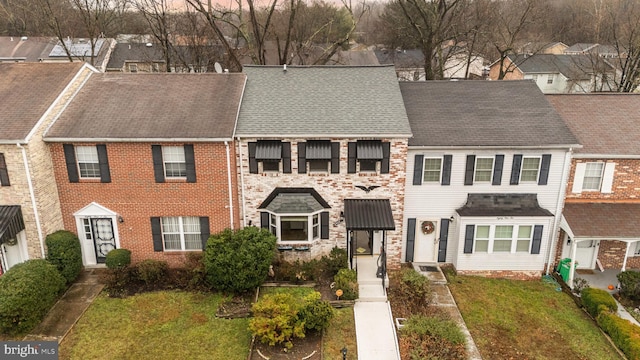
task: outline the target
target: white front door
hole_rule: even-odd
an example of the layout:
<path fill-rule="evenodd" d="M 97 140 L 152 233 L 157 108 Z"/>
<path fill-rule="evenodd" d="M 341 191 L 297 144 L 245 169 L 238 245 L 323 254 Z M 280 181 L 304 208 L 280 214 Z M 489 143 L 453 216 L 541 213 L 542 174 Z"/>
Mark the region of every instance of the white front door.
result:
<path fill-rule="evenodd" d="M 586 240 L 577 242 L 576 247 L 576 256 L 577 268 L 584 269 L 595 269 L 595 262 L 599 241 L 595 240 Z"/>
<path fill-rule="evenodd" d="M 417 221 L 416 228 L 416 235 L 414 249 L 414 262 L 436 262 L 436 256 L 437 252 L 436 250 L 438 227 L 438 220 L 422 219 Z"/>
<path fill-rule="evenodd" d="M 28 260 L 28 255 L 26 251 L 26 234 L 24 230 L 17 234 L 14 242 L 11 242 L 11 246 L 8 242 L 0 245 L 0 259 L 2 268 L 2 272 L 5 272 L 15 265 L 23 262 Z"/>
<path fill-rule="evenodd" d="M 78 231 L 78 236 L 80 240 L 83 258 L 83 265 L 95 265 L 105 262 L 106 254 L 113 249 L 120 247 L 118 235 L 118 216 L 115 212 L 95 203 L 91 203 L 74 214 Z"/>

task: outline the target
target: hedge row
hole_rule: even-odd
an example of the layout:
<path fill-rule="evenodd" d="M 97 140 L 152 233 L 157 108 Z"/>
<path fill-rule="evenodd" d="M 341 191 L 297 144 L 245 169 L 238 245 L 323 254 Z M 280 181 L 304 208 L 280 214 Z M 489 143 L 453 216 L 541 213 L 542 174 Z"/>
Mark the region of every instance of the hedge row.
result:
<path fill-rule="evenodd" d="M 631 360 L 640 360 L 640 327 L 631 323 L 630 321 L 620 318 L 615 314 L 604 311 L 597 317 L 597 324 L 608 334 L 619 349 Z"/>
<path fill-rule="evenodd" d="M 581 293 L 582 304 L 591 315 L 596 318 L 600 312 L 607 309 L 613 312 L 617 312 L 617 304 L 614 298 L 606 291 L 601 289 L 593 288 L 585 288 Z"/>

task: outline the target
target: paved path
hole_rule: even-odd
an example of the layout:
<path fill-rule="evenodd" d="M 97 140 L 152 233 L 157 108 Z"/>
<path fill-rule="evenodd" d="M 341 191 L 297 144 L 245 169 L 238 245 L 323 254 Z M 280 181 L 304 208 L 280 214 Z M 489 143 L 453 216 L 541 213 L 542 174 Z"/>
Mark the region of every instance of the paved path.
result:
<path fill-rule="evenodd" d="M 79 277 L 51 309 L 43 321 L 26 336 L 24 340 L 34 340 L 61 341 L 84 313 L 88 307 L 105 286 L 100 283 L 96 269 L 88 269 L 83 271 Z"/>
<path fill-rule="evenodd" d="M 358 359 L 367 360 L 400 360 L 398 345 L 391 309 L 382 285 L 382 279 L 375 277 L 377 267 L 376 260 L 378 256 L 357 256 L 359 294 L 359 298 L 354 307 L 354 313 L 356 329 Z"/>

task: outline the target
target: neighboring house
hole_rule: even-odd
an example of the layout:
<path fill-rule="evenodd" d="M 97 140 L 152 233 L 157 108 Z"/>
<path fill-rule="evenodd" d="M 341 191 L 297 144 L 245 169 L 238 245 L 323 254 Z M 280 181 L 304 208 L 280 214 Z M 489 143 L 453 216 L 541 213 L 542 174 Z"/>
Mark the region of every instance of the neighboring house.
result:
<path fill-rule="evenodd" d="M 389 266 L 397 268 L 400 264 L 402 241 L 401 237 L 407 141 L 411 134 L 393 66 L 350 67 L 346 66 L 244 66 L 248 78 L 236 132 L 239 160 L 243 225 L 256 225 L 270 230 L 278 239 L 278 247 L 286 258 L 304 260 L 328 254 L 333 247 L 347 248 L 353 268 L 358 265 L 356 255 L 381 257 L 380 266 L 386 266 L 385 255 Z"/>
<path fill-rule="evenodd" d="M 394 64 L 395 66 L 398 79 L 402 81 L 421 81 L 425 80 L 424 62 L 424 56 L 421 50 L 413 49 L 415 50 L 374 50 L 380 64 Z M 448 57 L 447 61 L 443 68 L 443 77 L 446 79 L 483 79 L 484 58 L 480 55 L 474 55 L 468 64 L 468 53 L 464 51 L 457 51 Z"/>
<path fill-rule="evenodd" d="M 84 266 L 90 266 L 105 262 L 106 253 L 115 248 L 131 249 L 133 262 L 149 258 L 167 261 L 172 267 L 182 264 L 189 253 L 203 250 L 210 233 L 238 227 L 238 216 L 235 147 L 233 143 L 233 133 L 246 78 L 244 74 L 115 74 L 107 73 L 92 76 L 45 135 L 52 156 L 65 228 L 78 234 L 81 244 Z"/>
<path fill-rule="evenodd" d="M 165 56 L 159 44 L 150 42 L 144 43 L 128 42 L 130 43 L 118 43 L 113 50 L 106 68 L 106 72 L 129 72 L 133 73 L 142 72 L 167 72 Z M 172 46 L 170 56 L 171 60 L 170 71 L 181 73 L 188 72 L 213 72 L 215 61 L 221 61 L 223 52 L 221 46 L 205 45 L 191 47 L 183 45 Z"/>
<path fill-rule="evenodd" d="M 45 254 L 45 236 L 63 228 L 60 206 L 53 170 L 53 166 L 48 150 L 42 140 L 42 134 L 49 124 L 56 118 L 91 72 L 96 70 L 89 66 L 79 63 L 53 64 L 25 63 L 15 64 L 0 64 L 0 92 L 2 99 L 0 103 L 0 119 L 0 274 L 14 265 L 33 258 L 43 258 Z"/>
<path fill-rule="evenodd" d="M 57 38 L 53 37 L 28 37 L 0 37 L 0 63 L 7 62 L 69 62 L 69 56 Z M 100 71 L 105 71 L 110 54 L 115 44 L 115 39 L 100 38 L 96 40 L 93 58 L 93 66 Z M 65 44 L 70 53 L 73 60 L 91 63 L 91 45 L 88 39 L 74 38 L 65 39 Z"/>
<path fill-rule="evenodd" d="M 605 58 L 616 58 L 620 56 L 615 46 L 611 45 L 605 45 L 594 43 L 578 43 L 569 47 L 564 50 L 564 54 L 569 55 L 591 55 L 593 54 Z"/>
<path fill-rule="evenodd" d="M 564 52 L 568 47 L 569 46 L 561 42 L 553 42 L 545 45 L 542 48 L 539 52 L 543 54 L 554 54 L 559 55 L 564 53 Z"/>
<path fill-rule="evenodd" d="M 637 225 L 640 216 L 640 116 L 637 111 L 640 106 L 640 94 L 596 94 L 592 95 L 563 95 L 547 96 L 548 100 L 557 110 L 584 147 L 574 151 L 563 216 L 562 229 L 558 246 L 558 258 L 571 258 L 575 260 L 579 269 L 640 269 L 640 230 Z M 569 284 L 573 285 L 573 272 Z"/>
<path fill-rule="evenodd" d="M 537 277 L 549 270 L 562 209 L 571 151 L 578 144 L 576 139 L 536 86 L 529 81 L 477 82 L 401 82 L 400 86 L 413 135 L 410 139 L 407 160 L 403 229 L 403 261 L 418 263 L 452 263 L 459 273 L 522 278 Z"/>
<path fill-rule="evenodd" d="M 546 94 L 559 93 L 582 93 L 598 91 L 610 91 L 616 87 L 614 81 L 616 74 L 615 69 L 605 60 L 585 55 L 569 55 L 536 54 L 532 55 L 509 55 L 504 61 L 503 68 L 507 71 L 504 80 L 510 80 L 531 79 L 536 83 L 542 92 Z M 498 80 L 501 62 L 497 61 L 490 65 L 489 79 Z"/>

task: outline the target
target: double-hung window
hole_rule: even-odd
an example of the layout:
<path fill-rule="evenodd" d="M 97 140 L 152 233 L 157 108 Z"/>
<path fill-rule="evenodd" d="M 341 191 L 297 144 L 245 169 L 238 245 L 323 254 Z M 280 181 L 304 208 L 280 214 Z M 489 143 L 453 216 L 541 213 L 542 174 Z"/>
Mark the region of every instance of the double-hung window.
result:
<path fill-rule="evenodd" d="M 84 179 L 89 178 L 101 178 L 100 169 L 97 148 L 94 146 L 76 146 L 76 157 L 78 165 L 79 173 L 80 178 Z"/>
<path fill-rule="evenodd" d="M 432 182 L 439 183 L 441 180 L 442 158 L 424 158 L 423 175 L 423 182 Z"/>
<path fill-rule="evenodd" d="M 89 145 L 76 146 L 72 144 L 63 144 L 64 153 L 68 176 L 71 183 L 76 183 L 83 179 L 93 180 L 98 179 L 103 183 L 107 183 L 111 182 L 111 178 L 108 159 L 107 148 L 105 144 Z"/>
<path fill-rule="evenodd" d="M 165 176 L 167 178 L 186 178 L 186 161 L 185 156 L 184 147 L 180 146 L 162 146 L 162 154 L 164 166 Z"/>
<path fill-rule="evenodd" d="M 468 231 L 465 240 L 465 253 L 527 253 L 538 254 L 540 249 L 543 225 L 538 225 L 534 226 L 530 225 L 466 225 L 473 230 L 474 226 L 476 231 Z"/>
<path fill-rule="evenodd" d="M 194 151 L 194 146 L 190 144 L 186 144 L 182 146 L 168 145 L 152 145 L 152 154 L 154 169 L 155 182 L 162 183 L 168 179 L 173 180 L 186 180 L 187 183 L 196 183 L 196 173 Z"/>
<path fill-rule="evenodd" d="M 532 226 L 528 225 L 519 225 L 518 228 L 518 233 L 516 247 L 516 252 L 523 252 L 527 253 L 530 251 L 531 241 L 533 233 L 532 230 Z"/>
<path fill-rule="evenodd" d="M 200 217 L 187 216 L 189 217 L 162 217 L 161 219 L 162 237 L 165 251 L 174 250 L 180 251 L 193 250 L 202 250 L 202 245 L 200 225 Z"/>
<path fill-rule="evenodd" d="M 475 167 L 474 182 L 491 182 L 493 173 L 494 159 L 493 157 L 477 157 Z"/>
<path fill-rule="evenodd" d="M 513 225 L 500 225 L 495 227 L 493 245 L 493 252 L 511 252 L 512 239 L 513 235 Z"/>
<path fill-rule="evenodd" d="M 599 191 L 601 187 L 603 175 L 604 167 L 604 163 L 600 162 L 591 162 L 586 164 L 583 181 L 582 190 L 585 191 Z"/>
<path fill-rule="evenodd" d="M 520 181 L 527 182 L 538 182 L 538 177 L 540 166 L 540 157 L 524 157 L 522 160 L 522 168 L 520 177 Z"/>
<path fill-rule="evenodd" d="M 476 227 L 474 252 L 478 253 L 481 252 L 488 252 L 489 247 L 490 233 L 490 226 L 486 225 L 480 225 Z"/>

